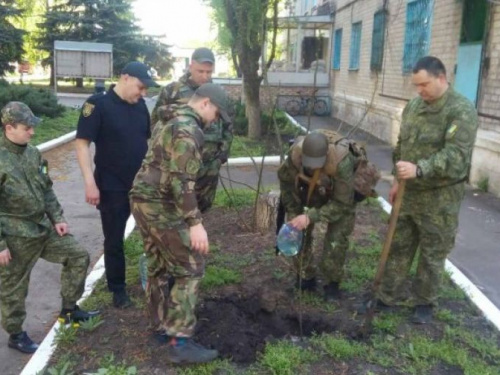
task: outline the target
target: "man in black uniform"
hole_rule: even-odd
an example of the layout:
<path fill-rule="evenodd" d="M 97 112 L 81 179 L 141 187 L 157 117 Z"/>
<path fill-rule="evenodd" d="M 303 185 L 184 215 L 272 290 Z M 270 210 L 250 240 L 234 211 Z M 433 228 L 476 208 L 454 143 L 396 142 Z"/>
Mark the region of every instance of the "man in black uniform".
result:
<path fill-rule="evenodd" d="M 108 92 L 92 96 L 84 103 L 78 124 L 76 140 L 76 150 L 79 164 L 84 178 L 86 202 L 97 207 L 100 211 L 104 237 L 104 253 L 106 276 L 109 290 L 113 293 L 113 305 L 118 308 L 125 308 L 131 305 L 125 286 L 125 262 L 123 240 L 127 220 L 130 215 L 128 193 L 131 188 L 134 177 L 139 168 L 147 150 L 147 141 L 150 136 L 150 115 L 143 99 L 149 87 L 158 85 L 152 80 L 148 66 L 139 62 L 130 62 L 124 68 L 117 84 L 111 86 Z M 92 162 L 89 147 L 91 142 L 95 142 L 95 171 L 92 171 Z"/>

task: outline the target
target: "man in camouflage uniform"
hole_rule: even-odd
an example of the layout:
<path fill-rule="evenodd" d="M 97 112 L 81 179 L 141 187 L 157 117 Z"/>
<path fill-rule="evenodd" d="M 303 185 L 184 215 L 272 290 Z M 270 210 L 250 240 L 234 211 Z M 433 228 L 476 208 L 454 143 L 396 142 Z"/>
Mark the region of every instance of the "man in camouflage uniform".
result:
<path fill-rule="evenodd" d="M 218 184 L 218 178 L 221 165 L 227 161 L 233 137 L 232 124 L 229 118 L 226 120 L 218 119 L 204 129 L 204 145 L 202 158 L 203 162 L 198 175 L 196 187 L 197 195 L 202 200 L 198 202 L 202 213 L 211 207 L 215 196 Z M 206 83 L 210 82 L 215 63 L 215 56 L 209 48 L 198 48 L 193 52 L 189 69 L 177 82 L 173 82 L 162 89 L 152 113 L 152 128 L 160 121 L 165 123 L 175 115 L 174 111 L 177 105 L 187 103 L 198 87 Z"/>
<path fill-rule="evenodd" d="M 403 111 L 401 129 L 393 156 L 395 177 L 388 200 L 393 204 L 399 185 L 398 180 L 406 180 L 406 189 L 393 241 L 381 286 L 378 295 L 380 305 L 394 305 L 397 301 L 398 293 L 406 278 L 419 247 L 420 252 L 411 302 L 416 308 L 411 321 L 418 324 L 429 323 L 432 319 L 432 311 L 437 299 L 446 257 L 453 248 L 458 225 L 458 216 L 471 161 L 471 157 L 478 124 L 477 113 L 472 103 L 449 86 L 444 65 L 438 58 L 427 56 L 418 61 L 413 70 L 412 81 L 420 97 L 411 100 Z"/>
<path fill-rule="evenodd" d="M 144 241 L 145 252 L 148 259 L 148 280 L 146 291 L 150 316 L 157 338 L 162 335 L 168 344 L 167 351 L 169 360 L 174 363 L 197 363 L 210 361 L 217 357 L 217 351 L 207 349 L 197 344 L 191 339 L 196 324 L 195 309 L 199 286 L 204 273 L 204 256 L 209 250 L 208 237 L 203 225 L 195 189 L 199 169 L 201 168 L 204 143 L 203 129 L 217 118 L 217 111 L 223 119 L 227 118 L 227 96 L 219 86 L 212 83 L 201 85 L 187 104 L 177 109 L 176 116 L 165 124 L 156 128 L 152 136 L 145 159 L 134 181 L 130 195 L 132 211 Z M 176 278 L 171 290 L 169 290 L 168 279 L 169 275 Z"/>
<path fill-rule="evenodd" d="M 89 255 L 75 240 L 69 233 L 68 226 L 63 216 L 63 211 L 52 189 L 52 182 L 48 174 L 48 165 L 42 158 L 37 148 L 28 144 L 40 119 L 34 116 L 28 106 L 20 102 L 10 102 L 1 111 L 3 133 L 0 139 L 0 306 L 2 318 L 2 326 L 10 335 L 8 346 L 25 353 L 34 353 L 38 347 L 23 330 L 22 326 L 26 316 L 25 299 L 27 295 L 31 270 L 39 258 L 63 265 L 61 281 L 62 310 L 59 318 L 66 322 L 87 320 L 98 312 L 86 312 L 79 309 L 76 303 L 83 293 L 86 274 L 89 263 Z"/>
<path fill-rule="evenodd" d="M 353 230 L 355 217 L 355 202 L 364 199 L 361 195 L 369 195 L 377 177 L 368 191 L 356 191 L 355 184 L 355 171 L 357 163 L 357 153 L 353 152 L 356 146 L 332 131 L 318 130 L 296 141 L 290 151 L 287 158 L 278 171 L 281 193 L 281 201 L 290 220 L 289 224 L 299 230 L 306 230 L 304 244 L 299 254 L 294 259 L 297 276 L 296 287 L 305 290 L 314 290 L 316 286 L 316 274 L 313 260 L 312 245 L 312 234 L 315 223 L 324 222 L 328 224 L 320 261 L 320 268 L 324 278 L 324 296 L 326 301 L 333 302 L 340 298 L 339 284 L 343 275 L 343 268 L 349 243 L 349 236 Z M 314 180 L 317 172 L 317 182 L 310 182 Z"/>

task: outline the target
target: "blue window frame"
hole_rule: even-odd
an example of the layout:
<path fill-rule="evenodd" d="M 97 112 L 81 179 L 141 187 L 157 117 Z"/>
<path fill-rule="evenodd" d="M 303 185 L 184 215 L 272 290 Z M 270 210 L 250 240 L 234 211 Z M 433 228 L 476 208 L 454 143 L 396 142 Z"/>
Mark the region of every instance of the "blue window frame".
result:
<path fill-rule="evenodd" d="M 361 40 L 362 22 L 352 23 L 351 36 L 350 53 L 349 70 L 358 70 L 360 63 L 360 50 Z"/>
<path fill-rule="evenodd" d="M 381 71 L 383 62 L 384 47 L 385 39 L 385 34 L 386 14 L 385 10 L 380 10 L 374 14 L 374 20 L 372 38 L 372 45 L 370 66 L 371 70 L 376 71 Z"/>
<path fill-rule="evenodd" d="M 333 60 L 332 65 L 334 70 L 340 70 L 341 53 L 342 45 L 342 36 L 343 32 L 341 28 L 335 31 L 334 38 L 334 49 Z"/>
<path fill-rule="evenodd" d="M 430 31 L 432 14 L 433 2 L 432 0 L 415 0 L 408 3 L 407 7 L 406 22 L 403 62 L 403 73 L 410 73 L 415 63 L 422 57 L 428 54 L 429 47 Z"/>

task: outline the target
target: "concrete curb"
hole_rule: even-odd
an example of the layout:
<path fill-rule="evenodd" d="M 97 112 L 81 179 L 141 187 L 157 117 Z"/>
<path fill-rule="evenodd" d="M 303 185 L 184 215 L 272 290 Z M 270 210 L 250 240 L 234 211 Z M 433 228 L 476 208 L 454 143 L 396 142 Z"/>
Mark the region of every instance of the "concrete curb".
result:
<path fill-rule="evenodd" d="M 45 152 L 59 146 L 63 144 L 71 141 L 75 139 L 76 137 L 76 130 L 67 134 L 54 139 L 36 146 L 40 152 Z"/>

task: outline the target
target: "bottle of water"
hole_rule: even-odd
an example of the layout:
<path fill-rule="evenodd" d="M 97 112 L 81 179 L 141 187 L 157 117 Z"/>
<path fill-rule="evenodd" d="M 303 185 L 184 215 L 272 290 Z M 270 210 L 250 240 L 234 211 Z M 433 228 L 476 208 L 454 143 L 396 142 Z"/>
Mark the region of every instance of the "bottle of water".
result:
<path fill-rule="evenodd" d="M 145 253 L 144 253 L 140 256 L 139 263 L 139 267 L 141 283 L 144 291 L 146 288 L 148 277 L 148 261 Z"/>
<path fill-rule="evenodd" d="M 286 223 L 281 227 L 277 237 L 277 246 L 279 250 L 283 255 L 288 256 L 293 256 L 297 255 L 300 250 L 302 243 L 303 236 L 303 232 Z"/>

